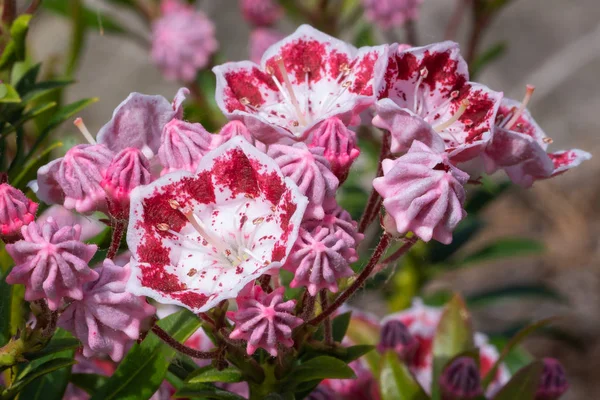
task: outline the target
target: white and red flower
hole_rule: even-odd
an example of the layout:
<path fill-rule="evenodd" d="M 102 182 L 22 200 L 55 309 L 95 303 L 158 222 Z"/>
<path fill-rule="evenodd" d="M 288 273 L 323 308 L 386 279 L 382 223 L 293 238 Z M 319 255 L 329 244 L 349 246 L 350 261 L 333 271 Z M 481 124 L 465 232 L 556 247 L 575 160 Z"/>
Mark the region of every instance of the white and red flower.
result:
<path fill-rule="evenodd" d="M 374 103 L 373 82 L 384 71 L 379 61 L 385 61 L 385 46 L 355 48 L 349 44 L 327 35 L 307 25 L 303 25 L 293 34 L 270 47 L 263 56 L 260 65 L 247 61 L 223 64 L 212 69 L 217 76 L 216 100 L 220 108 L 228 118 L 242 120 L 258 139 L 268 144 L 288 140 L 304 140 L 318 123 L 330 117 L 338 117 L 347 125 L 357 121 L 359 113 Z"/>
<path fill-rule="evenodd" d="M 525 99 L 521 102 L 509 99 L 503 99 L 497 115 L 495 130 L 491 140 L 486 149 L 484 156 L 487 172 L 492 173 L 499 169 L 504 169 L 512 181 L 524 187 L 529 187 L 537 180 L 546 179 L 557 175 L 577 166 L 592 157 L 589 153 L 577 149 L 547 153 L 547 147 L 552 141 L 539 126 L 526 108 L 534 88 L 529 85 Z"/>
<path fill-rule="evenodd" d="M 413 140 L 418 140 L 438 151 L 447 151 L 454 162 L 463 162 L 473 159 L 481 153 L 490 140 L 498 107 L 503 94 L 493 91 L 483 85 L 469 81 L 468 68 L 466 63 L 460 55 L 458 44 L 448 41 L 421 47 L 405 48 L 405 46 L 394 45 L 390 47 L 385 74 L 378 87 L 377 115 L 373 120 L 373 125 L 391 131 L 392 143 L 391 149 L 394 153 L 406 151 L 411 145 Z"/>
<path fill-rule="evenodd" d="M 225 144 L 205 155 L 201 160 L 195 173 L 181 171 L 166 175 L 149 185 L 136 188 L 131 195 L 131 210 L 127 241 L 133 255 L 131 264 L 132 274 L 127 288 L 135 294 L 148 296 L 159 302 L 184 306 L 195 312 L 206 311 L 225 299 L 235 298 L 245 285 L 266 273 L 279 269 L 286 259 L 296 239 L 307 201 L 293 182 L 284 177 L 274 161 L 241 138 L 235 137 Z"/>

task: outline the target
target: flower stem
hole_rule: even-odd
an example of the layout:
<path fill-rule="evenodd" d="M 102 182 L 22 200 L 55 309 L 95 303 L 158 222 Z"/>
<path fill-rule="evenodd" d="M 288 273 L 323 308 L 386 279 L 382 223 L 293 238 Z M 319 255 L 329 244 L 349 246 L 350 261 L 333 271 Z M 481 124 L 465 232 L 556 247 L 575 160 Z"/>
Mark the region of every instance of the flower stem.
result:
<path fill-rule="evenodd" d="M 378 214 L 381 204 L 381 198 L 378 192 L 373 188 L 371 192 L 364 211 L 358 226 L 358 232 L 363 233 L 370 224 L 371 224 Z M 377 178 L 383 174 L 382 165 L 382 161 L 389 155 L 389 151 L 391 136 L 388 131 L 384 131 L 382 141 L 376 176 Z"/>
<path fill-rule="evenodd" d="M 172 337 L 165 331 L 157 325 L 152 326 L 152 332 L 167 344 L 176 350 L 193 358 L 200 359 L 212 359 L 216 358 L 219 354 L 219 349 L 212 350 L 207 352 L 199 351 L 195 349 L 189 347 L 181 343 Z"/>
<path fill-rule="evenodd" d="M 330 305 L 320 314 L 306 323 L 310 325 L 318 325 L 326 319 L 346 301 L 362 286 L 371 274 L 383 254 L 391 241 L 391 236 L 385 232 L 381 237 L 379 242 L 371 257 L 371 258 L 366 266 L 353 283 Z"/>
<path fill-rule="evenodd" d="M 324 341 L 327 346 L 332 346 L 334 342 L 333 340 L 332 331 L 331 318 L 327 317 L 324 322 Z M 320 293 L 321 302 L 321 306 L 323 310 L 328 309 L 328 302 L 326 289 L 322 289 Z"/>
<path fill-rule="evenodd" d="M 118 219 L 112 218 L 112 234 L 110 246 L 106 256 L 106 258 L 113 260 L 116 255 L 119 249 L 121 241 L 123 237 L 125 229 L 125 221 Z"/>
<path fill-rule="evenodd" d="M 374 271 L 375 274 L 386 268 L 388 264 L 392 263 L 400 258 L 405 254 L 416 244 L 418 240 L 415 236 L 411 238 L 405 239 L 405 244 L 392 254 L 386 258 L 380 263 L 379 262 Z"/>

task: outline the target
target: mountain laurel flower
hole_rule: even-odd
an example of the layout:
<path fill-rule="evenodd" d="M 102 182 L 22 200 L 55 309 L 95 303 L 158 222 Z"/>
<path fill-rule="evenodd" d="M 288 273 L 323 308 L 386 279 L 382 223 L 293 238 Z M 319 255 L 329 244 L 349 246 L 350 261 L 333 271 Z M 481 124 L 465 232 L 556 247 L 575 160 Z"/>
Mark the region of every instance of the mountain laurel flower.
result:
<path fill-rule="evenodd" d="M 176 119 L 174 119 L 165 125 L 162 134 L 160 147 L 158 151 L 158 155 L 160 162 L 164 168 L 161 175 L 180 170 L 194 172 L 202 156 L 211 150 L 212 135 L 199 123 L 192 123 Z"/>
<path fill-rule="evenodd" d="M 367 19 L 384 29 L 391 29 L 402 25 L 408 21 L 413 20 L 417 20 L 419 16 L 419 8 L 423 0 L 362 0 L 363 5 Z"/>
<path fill-rule="evenodd" d="M 481 378 L 478 366 L 474 358 L 463 356 L 455 359 L 445 368 L 440 377 L 440 384 L 443 400 L 473 400 L 479 398 L 483 393 L 483 388 L 481 382 Z"/>
<path fill-rule="evenodd" d="M 238 311 L 228 313 L 229 318 L 235 323 L 235 328 L 230 335 L 230 339 L 242 339 L 247 341 L 247 354 L 252 355 L 258 348 L 262 348 L 274 357 L 278 354 L 279 345 L 289 348 L 293 346 L 292 330 L 303 323 L 302 319 L 294 316 L 296 300 L 283 301 L 285 287 L 280 287 L 267 294 L 259 287 L 251 284 L 240 293 L 236 299 Z"/>
<path fill-rule="evenodd" d="M 283 10 L 276 0 L 240 0 L 239 4 L 244 18 L 251 24 L 257 26 L 270 26 L 276 23 L 278 19 L 282 16 Z"/>
<path fill-rule="evenodd" d="M 315 129 L 312 135 L 312 140 L 309 147 L 320 147 L 324 148 L 324 156 L 329 161 L 332 171 L 341 183 L 345 182 L 351 166 L 355 159 L 360 155 L 360 151 L 357 145 L 356 133 L 347 128 L 339 119 L 334 117 L 325 121 Z"/>
<path fill-rule="evenodd" d="M 382 162 L 383 176 L 375 179 L 373 183 L 374 188 L 382 196 L 385 209 L 395 223 L 395 229 L 400 235 L 412 230 L 420 238 L 427 242 L 433 239 L 448 245 L 452 240 L 452 232 L 458 224 L 466 215 L 463 206 L 465 199 L 465 191 L 463 186 L 468 181 L 469 175 L 449 163 L 447 155 L 443 153 L 436 153 L 424 144 L 418 141 L 414 141 L 413 145 L 405 155 L 395 160 L 387 159 Z"/>
<path fill-rule="evenodd" d="M 184 306 L 196 313 L 207 311 L 223 300 L 235 298 L 245 285 L 266 273 L 277 271 L 285 261 L 296 239 L 307 201 L 293 181 L 284 177 L 274 161 L 240 137 L 234 138 L 201 158 L 196 173 L 181 171 L 166 175 L 148 185 L 135 188 L 131 195 L 131 208 L 127 242 L 132 253 L 131 268 L 132 272 L 127 289 L 134 294 L 148 296 L 160 303 Z"/>
<path fill-rule="evenodd" d="M 334 197 L 339 184 L 338 178 L 331 172 L 329 161 L 324 157 L 324 148 L 308 148 L 304 143 L 298 143 L 292 146 L 282 145 L 276 144 L 269 146 L 268 155 L 275 160 L 284 175 L 288 177 L 297 184 L 301 192 L 308 197 L 309 203 L 305 214 L 305 218 L 312 218 L 321 219 L 325 216 L 323 206 L 325 201 Z"/>
<path fill-rule="evenodd" d="M 254 63 L 260 63 L 262 56 L 267 50 L 271 46 L 284 38 L 283 34 L 277 30 L 269 28 L 264 28 L 260 27 L 253 30 L 250 35 L 248 47 L 250 60 Z"/>
<path fill-rule="evenodd" d="M 550 178 L 576 166 L 591 158 L 590 154 L 584 151 L 576 149 L 551 153 L 546 152 L 548 145 L 552 143 L 552 139 L 547 137 L 526 108 L 534 90 L 533 86 L 528 86 L 524 100 L 520 102 L 509 99 L 503 99 L 496 118 L 496 126 L 491 140 L 486 149 L 484 157 L 487 172 L 492 173 L 499 169 L 504 169 L 511 180 L 518 185 L 529 187 L 537 180 Z"/>
<path fill-rule="evenodd" d="M 60 316 L 58 325 L 69 331 L 80 340 L 83 346 L 83 355 L 88 358 L 105 354 L 110 356 L 113 361 L 117 362 L 121 360 L 129 342 L 138 339 L 141 326 L 144 320 L 154 314 L 155 308 L 147 303 L 144 297 L 133 295 L 126 290 L 126 283 L 131 272 L 128 264 L 123 267 L 115 265 L 111 260 L 106 259 L 98 270 L 99 274 L 97 280 L 87 283 L 84 288 L 84 294 L 82 298 L 71 303 Z"/>
<path fill-rule="evenodd" d="M 152 180 L 152 176 L 150 172 L 150 163 L 141 150 L 133 147 L 129 147 L 124 149 L 117 154 L 107 169 L 103 179 L 100 185 L 106 190 L 106 195 L 109 201 L 109 210 L 112 216 L 120 216 L 126 219 L 128 217 L 130 192 L 136 187 L 150 183 Z"/>
<path fill-rule="evenodd" d="M 351 216 L 348 212 L 338 205 L 334 198 L 330 200 L 325 202 L 324 207 L 325 214 L 322 220 L 310 219 L 306 219 L 303 222 L 303 227 L 308 230 L 314 229 L 317 227 L 325 227 L 340 237 L 346 244 L 349 249 L 356 249 L 364 237 L 363 233 L 358 233 L 357 222 L 353 220 Z"/>
<path fill-rule="evenodd" d="M 0 239 L 6 243 L 10 243 L 22 238 L 21 231 L 22 226 L 27 225 L 33 221 L 37 210 L 38 204 L 27 198 L 23 192 L 13 187 L 7 183 L 0 183 Z"/>
<path fill-rule="evenodd" d="M 44 224 L 33 222 L 21 228 L 23 239 L 11 244 L 6 244 L 6 250 L 15 262 L 15 266 L 6 278 L 6 282 L 10 284 L 25 284 L 25 300 L 30 301 L 41 299 L 46 299 L 50 309 L 55 310 L 59 308 L 64 297 L 80 300 L 83 298 L 83 284 L 95 280 L 98 276 L 97 272 L 89 268 L 88 263 L 96 252 L 98 246 L 86 244 L 80 241 L 81 229 L 79 225 L 60 227 L 50 216 Z"/>
<path fill-rule="evenodd" d="M 446 151 L 454 162 L 465 162 L 477 157 L 482 153 L 491 137 L 497 110 L 503 93 L 495 92 L 480 84 L 469 81 L 468 66 L 460 54 L 458 44 L 449 41 L 421 47 L 403 48 L 399 45 L 391 46 L 388 53 L 387 69 L 383 78 L 379 83 L 377 93 L 379 100 L 376 105 L 377 114 L 373 120 L 373 125 L 391 132 L 391 152 L 396 153 L 407 151 L 415 140 L 421 141 L 436 151 Z"/>
<path fill-rule="evenodd" d="M 105 173 L 113 158 L 114 153 L 102 144 L 82 144 L 75 146 L 68 150 L 64 157 L 59 158 L 40 168 L 37 173 L 37 182 L 38 186 L 37 195 L 39 199 L 49 204 L 62 204 L 65 208 L 82 213 L 90 213 L 96 211 L 106 211 L 107 207 L 105 190 L 100 185 Z"/>
<path fill-rule="evenodd" d="M 568 383 L 565 370 L 561 363 L 557 359 L 551 358 L 543 358 L 543 369 L 535 396 L 535 400 L 558 400 L 569 388 L 569 383 Z"/>
<path fill-rule="evenodd" d="M 212 56 L 218 48 L 218 43 L 215 37 L 215 27 L 211 20 L 202 12 L 197 10 L 190 6 L 164 8 L 165 14 L 152 23 L 152 59 L 167 79 L 191 82 L 195 79 L 197 72 L 207 67 Z"/>
<path fill-rule="evenodd" d="M 442 308 L 425 306 L 420 299 L 415 299 L 412 306 L 408 310 L 386 316 L 380 323 L 384 325 L 392 320 L 400 321 L 407 327 L 408 331 L 418 342 L 418 348 L 414 357 L 407 365 L 420 385 L 427 393 L 431 393 L 433 370 L 433 342 L 442 313 Z M 475 347 L 479 350 L 479 371 L 481 379 L 489 372 L 499 358 L 499 353 L 493 345 L 489 344 L 486 335 L 476 332 L 474 336 Z M 503 362 L 498 369 L 496 375 L 486 390 L 486 395 L 490 397 L 509 381 L 511 375 Z"/>
<path fill-rule="evenodd" d="M 380 66 L 379 60 L 388 61 L 384 57 L 386 46 L 355 48 L 351 45 L 323 33 L 307 25 L 301 25 L 296 32 L 270 47 L 264 54 L 259 65 L 249 61 L 231 62 L 213 68 L 217 77 L 216 100 L 220 108 L 228 119 L 242 120 L 257 139 L 267 144 L 305 140 L 313 128 L 326 119 L 336 116 L 346 125 L 360 123 L 359 113 L 371 106 L 375 100 L 374 93 L 374 78 L 383 72 L 384 66 Z"/>
<path fill-rule="evenodd" d="M 304 229 L 300 230 L 299 236 L 284 268 L 294 273 L 294 277 L 290 284 L 291 288 L 302 287 L 307 287 L 309 293 L 314 296 L 322 289 L 327 289 L 333 292 L 338 292 L 337 280 L 346 277 L 353 275 L 353 271 L 350 267 L 350 263 L 358 259 L 354 248 L 349 247 L 340 234 L 332 231 L 325 227 L 317 227 L 309 231 Z"/>

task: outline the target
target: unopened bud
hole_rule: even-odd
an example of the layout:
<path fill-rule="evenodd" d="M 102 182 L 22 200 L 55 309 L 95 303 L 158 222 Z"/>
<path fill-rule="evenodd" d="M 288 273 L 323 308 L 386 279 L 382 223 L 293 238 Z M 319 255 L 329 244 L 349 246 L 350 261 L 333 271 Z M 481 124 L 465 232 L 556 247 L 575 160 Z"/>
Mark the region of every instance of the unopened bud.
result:
<path fill-rule="evenodd" d="M 474 399 L 483 394 L 479 369 L 475 361 L 469 357 L 459 357 L 453 361 L 450 365 L 445 368 L 440 378 L 440 383 L 443 400 L 467 400 Z"/>
<path fill-rule="evenodd" d="M 414 358 L 419 346 L 419 344 L 415 337 L 411 334 L 406 326 L 400 320 L 390 320 L 383 325 L 380 336 L 380 341 L 377 347 L 378 351 L 382 353 L 388 350 L 393 350 L 405 361 L 410 363 Z"/>
<path fill-rule="evenodd" d="M 544 365 L 542 375 L 536 393 L 535 400 L 554 400 L 558 399 L 568 390 L 569 386 L 564 368 L 560 362 L 553 358 L 544 358 L 543 361 Z"/>

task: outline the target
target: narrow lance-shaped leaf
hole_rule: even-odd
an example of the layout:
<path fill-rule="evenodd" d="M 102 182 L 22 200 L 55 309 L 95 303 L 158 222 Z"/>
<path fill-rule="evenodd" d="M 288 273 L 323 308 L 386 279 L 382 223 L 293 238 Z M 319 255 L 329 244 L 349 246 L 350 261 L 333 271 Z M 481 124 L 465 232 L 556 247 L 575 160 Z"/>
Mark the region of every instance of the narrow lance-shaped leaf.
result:
<path fill-rule="evenodd" d="M 493 400 L 505 400 L 528 399 L 533 399 L 540 380 L 543 369 L 543 362 L 539 361 L 536 361 L 518 371 L 511 379 L 493 398 Z"/>
<path fill-rule="evenodd" d="M 392 351 L 387 351 L 381 358 L 382 363 L 380 368 L 379 385 L 382 400 L 428 400 L 429 397 L 414 378 L 406 365 L 401 361 L 396 353 Z"/>

